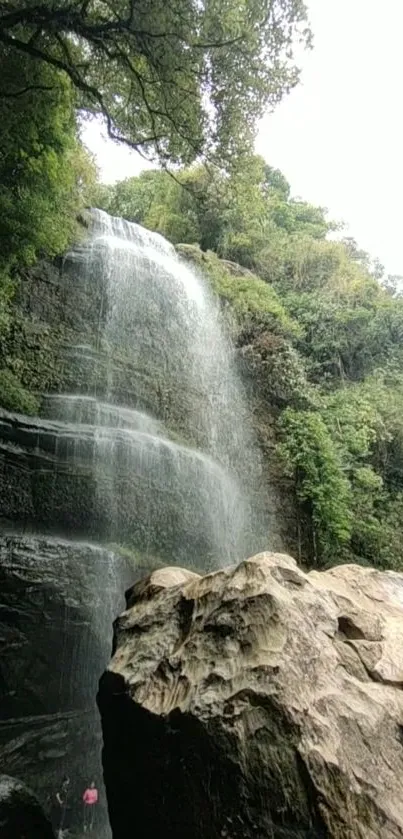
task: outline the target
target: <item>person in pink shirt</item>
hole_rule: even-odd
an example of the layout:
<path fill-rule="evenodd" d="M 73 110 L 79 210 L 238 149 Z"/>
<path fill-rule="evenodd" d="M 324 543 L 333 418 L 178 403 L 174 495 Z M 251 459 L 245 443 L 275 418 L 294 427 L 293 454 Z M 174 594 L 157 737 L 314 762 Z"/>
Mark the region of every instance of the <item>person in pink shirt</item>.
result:
<path fill-rule="evenodd" d="M 92 831 L 94 823 L 95 810 L 99 797 L 94 781 L 92 781 L 89 787 L 86 788 L 83 794 L 84 812 L 84 833 L 88 830 Z"/>

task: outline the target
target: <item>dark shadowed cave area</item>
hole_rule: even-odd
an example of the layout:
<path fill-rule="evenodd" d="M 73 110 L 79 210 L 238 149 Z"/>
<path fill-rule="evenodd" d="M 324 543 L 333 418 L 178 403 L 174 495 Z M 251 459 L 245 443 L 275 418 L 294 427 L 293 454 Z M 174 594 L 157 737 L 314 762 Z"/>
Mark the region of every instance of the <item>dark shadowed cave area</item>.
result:
<path fill-rule="evenodd" d="M 123 679 L 115 674 L 107 673 L 101 678 L 98 702 L 102 718 L 104 746 L 103 751 L 104 776 L 108 799 L 110 821 L 115 839 L 131 839 L 134 831 L 137 839 L 187 839 L 191 836 L 195 839 L 242 839 L 246 837 L 282 839 L 326 839 L 328 833 L 318 811 L 317 795 L 301 762 L 293 756 L 293 731 L 280 731 L 285 723 L 278 708 L 273 704 L 271 717 L 273 728 L 263 732 L 245 756 L 240 756 L 238 739 L 231 732 L 230 713 L 227 728 L 224 721 L 212 719 L 210 724 L 203 724 L 191 715 L 175 712 L 162 718 L 144 709 L 131 700 Z M 266 765 L 263 756 L 273 738 L 280 744 L 289 743 L 290 758 L 297 761 L 295 772 L 300 776 L 299 789 L 302 798 L 287 801 L 280 766 L 277 775 L 272 766 Z"/>

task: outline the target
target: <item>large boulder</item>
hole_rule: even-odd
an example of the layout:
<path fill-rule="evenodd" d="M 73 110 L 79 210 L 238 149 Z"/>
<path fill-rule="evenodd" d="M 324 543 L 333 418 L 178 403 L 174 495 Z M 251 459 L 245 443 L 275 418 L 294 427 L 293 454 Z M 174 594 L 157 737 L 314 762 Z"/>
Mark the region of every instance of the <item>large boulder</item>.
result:
<path fill-rule="evenodd" d="M 231 568 L 202 577 L 174 577 L 148 583 L 129 595 L 130 606 L 115 624 L 115 653 L 101 681 L 98 700 L 103 722 L 105 780 L 114 839 L 203 839 L 320 839 L 396 839 L 403 834 L 403 574 L 347 565 L 322 572 L 303 573 L 290 557 L 266 552 Z"/>

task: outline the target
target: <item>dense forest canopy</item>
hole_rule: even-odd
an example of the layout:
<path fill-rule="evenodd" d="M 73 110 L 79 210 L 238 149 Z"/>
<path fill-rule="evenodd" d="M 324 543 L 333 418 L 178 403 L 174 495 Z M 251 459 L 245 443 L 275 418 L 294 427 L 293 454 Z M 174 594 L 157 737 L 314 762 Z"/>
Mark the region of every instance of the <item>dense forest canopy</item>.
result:
<path fill-rule="evenodd" d="M 200 0 L 51 0 L 8 0 L 0 3 L 0 44 L 3 48 L 3 61 L 7 51 L 29 58 L 63 73 L 75 90 L 79 107 L 92 113 L 103 114 L 111 137 L 121 139 L 144 154 L 157 155 L 161 161 L 190 161 L 203 154 L 220 154 L 227 158 L 252 144 L 257 119 L 267 106 L 277 103 L 299 78 L 292 51 L 297 37 L 308 43 L 310 36 L 306 21 L 306 9 L 302 0 Z M 25 90 L 22 79 L 19 93 Z"/>
<path fill-rule="evenodd" d="M 77 234 L 76 214 L 84 205 L 95 204 L 162 233 L 205 270 L 216 293 L 235 315 L 234 336 L 243 368 L 254 381 L 257 416 L 271 414 L 271 455 L 295 499 L 300 559 L 321 565 L 347 559 L 401 569 L 400 524 L 403 513 L 403 305 L 399 278 L 387 276 L 352 239 L 343 239 L 323 209 L 293 198 L 284 175 L 251 152 L 256 122 L 264 109 L 276 103 L 299 80 L 292 49 L 298 37 L 309 43 L 305 5 L 299 0 L 205 0 L 195 3 L 191 0 L 113 0 L 10 0 L 0 3 L 0 386 L 2 406 L 33 413 L 41 375 L 32 380 L 33 366 L 25 363 L 15 295 L 25 269 L 40 257 L 61 254 Z M 103 114 L 110 134 L 162 163 L 161 167 L 109 187 L 97 183 L 95 167 L 78 140 L 77 119 L 85 114 Z M 176 165 L 174 177 L 163 169 L 168 163 Z"/>

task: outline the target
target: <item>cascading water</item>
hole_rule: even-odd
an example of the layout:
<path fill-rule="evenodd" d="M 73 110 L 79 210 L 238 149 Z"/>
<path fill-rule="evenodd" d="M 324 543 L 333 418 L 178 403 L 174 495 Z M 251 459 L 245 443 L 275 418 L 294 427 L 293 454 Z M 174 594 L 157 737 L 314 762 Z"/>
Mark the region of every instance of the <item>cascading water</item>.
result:
<path fill-rule="evenodd" d="M 68 256 L 71 272 L 102 290 L 99 306 L 99 349 L 103 354 L 105 368 L 102 381 L 93 383 L 93 396 L 57 396 L 53 401 L 52 416 L 73 425 L 70 455 L 77 462 L 92 459 L 96 478 L 96 491 L 102 537 L 124 542 L 141 551 L 158 556 L 163 560 L 205 567 L 220 565 L 241 557 L 253 548 L 250 538 L 257 526 L 249 489 L 256 489 L 259 467 L 258 457 L 250 434 L 248 417 L 233 364 L 233 351 L 221 328 L 219 311 L 203 278 L 178 258 L 173 247 L 163 238 L 135 224 L 93 210 L 91 236 L 87 242 Z M 60 435 L 59 457 L 67 441 Z M 124 390 L 125 406 L 119 406 Z"/>

